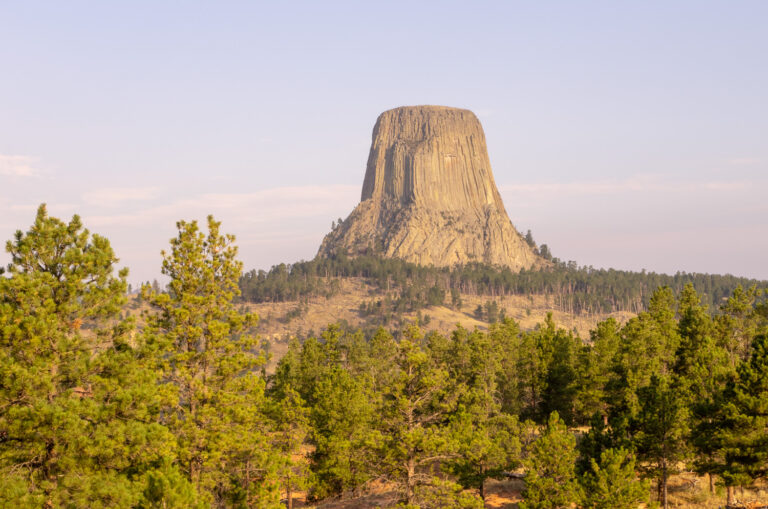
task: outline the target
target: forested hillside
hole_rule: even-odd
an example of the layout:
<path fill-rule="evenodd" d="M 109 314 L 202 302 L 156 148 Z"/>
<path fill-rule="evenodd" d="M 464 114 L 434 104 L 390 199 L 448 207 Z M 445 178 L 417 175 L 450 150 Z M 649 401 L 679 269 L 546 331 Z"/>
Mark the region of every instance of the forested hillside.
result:
<path fill-rule="evenodd" d="M 692 274 L 681 272 L 671 276 L 649 272 L 635 272 L 579 266 L 574 262 L 565 263 L 555 259 L 550 269 L 513 271 L 508 268 L 471 264 L 448 268 L 425 267 L 395 259 L 367 255 L 353 258 L 338 256 L 275 266 L 268 271 L 250 270 L 239 281 L 243 298 L 252 302 L 298 301 L 313 296 L 331 296 L 339 291 L 338 278 L 364 278 L 385 293 L 395 293 L 397 297 L 391 307 L 398 311 L 412 311 L 428 305 L 452 305 L 463 295 L 503 296 L 536 294 L 552 296 L 552 308 L 574 314 L 589 313 L 608 313 L 620 311 L 635 313 L 645 310 L 651 294 L 657 287 L 666 286 L 679 293 L 688 282 L 694 285 L 704 305 L 716 310 L 738 286 L 768 289 L 768 282 L 726 275 Z"/>
<path fill-rule="evenodd" d="M 360 506 L 376 485 L 379 507 L 483 507 L 490 479 L 522 477 L 521 507 L 635 508 L 649 500 L 708 508 L 765 495 L 768 466 L 768 303 L 761 289 L 738 287 L 710 308 L 690 282 L 677 291 L 665 285 L 653 290 L 637 316 L 622 324 L 610 318 L 596 325 L 587 342 L 549 318 L 526 332 L 510 317 L 499 317 L 487 331 L 457 327 L 449 334 L 427 333 L 414 324 L 405 327 L 397 339 L 383 327 L 369 334 L 330 325 L 319 334 L 293 341 L 272 375 L 266 375 L 264 343 L 252 335 L 257 316 L 243 312 L 237 300 L 243 280 L 234 240 L 209 216 L 206 232 L 195 222 L 178 222 L 178 233 L 163 256 L 162 272 L 171 280 L 166 290 L 141 288 L 146 308 L 139 327 L 126 313 L 127 271 L 115 272 L 116 256 L 106 238 L 87 232 L 76 215 L 69 223 L 50 217 L 42 206 L 32 227 L 6 244 L 12 260 L 0 281 L 0 502 L 6 507 L 291 507 L 295 503 L 323 505 L 342 497 Z M 370 262 L 369 274 L 383 285 L 397 284 L 396 274 L 424 282 L 427 288 L 448 284 L 498 284 L 488 268 L 468 267 L 446 272 L 391 262 L 398 269 L 376 269 L 390 262 L 340 259 L 305 264 L 307 286 L 323 267 L 353 271 Z M 684 468 L 709 477 L 711 492 L 691 487 L 669 491 L 669 484 Z M 562 276 L 593 272 L 561 268 L 551 272 Z M 300 271 L 284 271 L 286 281 L 300 281 Z M 482 277 L 450 280 L 460 274 L 486 274 Z"/>

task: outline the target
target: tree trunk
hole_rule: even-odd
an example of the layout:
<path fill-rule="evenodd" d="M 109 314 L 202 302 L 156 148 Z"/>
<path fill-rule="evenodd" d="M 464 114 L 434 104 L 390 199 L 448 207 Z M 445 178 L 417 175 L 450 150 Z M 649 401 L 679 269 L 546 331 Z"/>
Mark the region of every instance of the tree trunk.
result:
<path fill-rule="evenodd" d="M 667 482 L 668 478 L 667 465 L 665 460 L 662 467 L 662 501 L 664 509 L 668 509 L 668 497 Z"/>
<path fill-rule="evenodd" d="M 289 476 L 287 483 L 286 490 L 287 505 L 287 509 L 293 509 L 292 488 L 292 483 Z"/>
<path fill-rule="evenodd" d="M 657 482 L 657 501 L 661 502 L 662 500 L 662 480 L 660 477 Z"/>
<path fill-rule="evenodd" d="M 189 479 L 192 485 L 199 488 L 199 483 L 200 471 L 197 459 L 194 458 L 190 460 L 189 473 Z"/>
<path fill-rule="evenodd" d="M 250 503 L 250 472 L 251 474 L 250 460 L 247 460 L 245 468 L 245 487 L 246 503 Z"/>
<path fill-rule="evenodd" d="M 712 473 L 710 473 L 708 474 L 709 478 L 709 487 L 710 493 L 714 494 L 715 490 L 714 481 L 714 477 Z"/>
<path fill-rule="evenodd" d="M 734 505 L 735 502 L 734 497 L 734 490 L 733 486 L 727 486 L 726 490 L 727 494 L 727 505 L 730 506 Z"/>
<path fill-rule="evenodd" d="M 408 505 L 412 505 L 414 503 L 415 493 L 414 495 L 415 473 L 415 463 L 413 459 L 408 459 L 406 469 L 407 478 L 406 481 L 406 500 Z"/>
<path fill-rule="evenodd" d="M 485 487 L 485 478 L 481 479 L 480 490 L 480 495 L 482 500 L 485 501 L 486 496 Z"/>

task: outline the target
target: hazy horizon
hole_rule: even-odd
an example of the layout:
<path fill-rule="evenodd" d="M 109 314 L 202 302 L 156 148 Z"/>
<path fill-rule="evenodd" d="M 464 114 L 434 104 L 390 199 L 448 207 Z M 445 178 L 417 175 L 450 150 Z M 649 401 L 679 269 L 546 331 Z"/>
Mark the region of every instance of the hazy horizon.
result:
<path fill-rule="evenodd" d="M 9 78 L 0 83 L 0 240 L 11 239 L 15 229 L 28 230 L 38 204 L 47 202 L 50 214 L 66 220 L 77 212 L 88 229 L 108 237 L 134 283 L 160 277 L 160 250 L 166 247 L 179 219 L 203 219 L 210 213 L 223 222 L 223 231 L 236 234 L 245 270 L 312 258 L 334 219 L 346 217 L 359 200 L 373 125 L 379 112 L 402 105 L 437 104 L 472 109 L 483 123 L 495 179 L 513 224 L 523 233 L 528 229 L 559 258 L 597 267 L 674 273 L 678 271 L 730 274 L 768 280 L 765 254 L 768 250 L 768 143 L 768 69 L 762 64 L 768 45 L 768 3 L 684 2 L 617 6 L 606 2 L 535 4 L 488 3 L 472 8 L 450 3 L 393 3 L 377 6 L 340 3 L 265 5 L 242 2 L 184 4 L 184 8 L 138 1 L 124 6 L 82 2 L 34 2 L 0 5 L 0 59 Z"/>

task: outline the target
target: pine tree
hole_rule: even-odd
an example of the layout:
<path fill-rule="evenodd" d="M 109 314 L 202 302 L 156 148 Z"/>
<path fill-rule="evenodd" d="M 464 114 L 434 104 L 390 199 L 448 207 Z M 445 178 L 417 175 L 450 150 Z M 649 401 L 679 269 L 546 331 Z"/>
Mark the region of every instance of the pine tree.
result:
<path fill-rule="evenodd" d="M 614 432 L 617 436 L 628 435 L 630 423 L 640 412 L 639 390 L 649 386 L 653 377 L 670 375 L 673 371 L 680 339 L 675 318 L 675 297 L 667 286 L 656 290 L 650 299 L 649 310 L 628 321 L 622 329 L 617 355 L 613 367 L 613 372 L 606 387 L 607 399 L 610 406 L 609 419 Z"/>
<path fill-rule="evenodd" d="M 47 215 L 44 204 L 38 210 L 34 225 L 26 234 L 19 231 L 6 247 L 11 256 L 7 277 L 0 278 L 0 431 L 0 501 L 31 506 L 63 506 L 96 507 L 132 506 L 145 499 L 149 481 L 162 471 L 173 477 L 173 468 L 166 468 L 165 463 L 173 458 L 173 440 L 165 428 L 156 423 L 161 395 L 148 362 L 152 355 L 134 335 L 133 322 L 118 318 L 125 299 L 127 269 L 114 273 L 116 258 L 108 240 L 85 230 L 77 215 L 68 224 Z M 168 488 L 184 490 L 183 481 L 169 481 Z M 165 500 L 163 493 L 154 493 L 155 500 Z"/>
<path fill-rule="evenodd" d="M 578 380 L 574 402 L 576 422 L 587 422 L 590 417 L 597 413 L 603 416 L 607 416 L 606 388 L 611 380 L 613 367 L 619 347 L 620 339 L 620 325 L 615 319 L 611 318 L 597 324 L 594 330 L 590 331 L 591 345 L 582 346 L 579 353 L 578 370 Z"/>
<path fill-rule="evenodd" d="M 419 492 L 424 486 L 433 484 L 436 480 L 430 469 L 437 461 L 450 459 L 456 456 L 457 445 L 452 439 L 449 426 L 449 418 L 455 412 L 458 395 L 457 388 L 445 370 L 434 365 L 428 354 L 414 342 L 422 339 L 417 330 L 412 328 L 406 331 L 406 337 L 398 344 L 398 354 L 395 360 L 397 370 L 389 386 L 385 388 L 381 423 L 384 436 L 382 455 L 386 472 L 396 481 L 402 490 L 404 502 L 410 505 L 418 503 Z"/>
<path fill-rule="evenodd" d="M 546 364 L 545 387 L 543 392 L 542 406 L 541 410 L 546 416 L 555 411 L 568 424 L 573 423 L 575 402 L 577 391 L 577 354 L 582 345 L 579 339 L 570 332 L 556 328 L 550 312 L 548 314 L 540 335 L 540 347 L 541 355 Z"/>
<path fill-rule="evenodd" d="M 398 347 L 392 335 L 383 328 L 379 328 L 373 335 L 368 342 L 368 366 L 367 375 L 371 381 L 371 389 L 373 394 L 379 396 L 384 393 L 384 388 L 390 385 L 396 375 L 397 366 L 395 361 L 398 354 Z"/>
<path fill-rule="evenodd" d="M 761 326 L 765 327 L 765 318 L 761 317 L 755 308 L 755 303 L 760 292 L 754 286 L 745 290 L 739 285 L 721 307 L 721 313 L 717 316 L 715 324 L 717 333 L 718 344 L 728 351 L 731 364 L 734 369 L 738 365 L 739 361 L 747 358 L 752 339 L 760 332 Z"/>
<path fill-rule="evenodd" d="M 592 458 L 590 471 L 585 474 L 582 480 L 583 489 L 585 494 L 583 506 L 586 509 L 636 509 L 640 503 L 647 501 L 648 495 L 647 482 L 643 482 L 638 479 L 635 472 L 635 459 L 633 455 L 624 449 L 607 449 L 601 454 L 599 463 Z"/>
<path fill-rule="evenodd" d="M 497 395 L 501 410 L 508 414 L 519 416 L 523 413 L 523 401 L 522 392 L 524 385 L 519 367 L 522 363 L 522 358 L 526 352 L 522 350 L 521 345 L 522 340 L 518 323 L 508 318 L 503 321 L 491 326 L 488 333 L 489 339 L 497 347 L 499 370 L 497 374 Z"/>
<path fill-rule="evenodd" d="M 677 312 L 679 316 L 678 329 L 680 337 L 680 343 L 677 350 L 674 371 L 683 378 L 688 377 L 692 368 L 703 349 L 713 336 L 714 326 L 711 318 L 705 307 L 701 305 L 701 300 L 691 283 L 687 283 L 680 295 Z"/>
<path fill-rule="evenodd" d="M 524 238 L 527 244 L 532 248 L 536 246 L 536 244 L 531 232 L 531 230 L 527 230 L 526 234 Z"/>
<path fill-rule="evenodd" d="M 738 375 L 724 391 L 720 418 L 717 424 L 718 428 L 714 438 L 720 449 L 722 456 L 721 474 L 728 487 L 748 484 L 755 479 L 768 475 L 768 387 L 768 335 L 763 334 L 755 337 L 750 348 L 750 358 L 738 365 Z M 729 503 L 732 503 L 732 489 L 729 489 Z"/>
<path fill-rule="evenodd" d="M 677 471 L 677 465 L 688 453 L 686 440 L 689 429 L 689 415 L 685 399 L 679 388 L 671 384 L 671 376 L 657 376 L 653 375 L 649 386 L 641 388 L 638 392 L 639 402 L 641 408 L 632 426 L 635 433 L 634 440 L 638 457 L 642 462 L 642 468 L 647 475 L 656 479 L 658 483 L 658 498 L 665 509 L 668 505 L 667 487 L 669 477 Z"/>
<path fill-rule="evenodd" d="M 517 383 L 517 393 L 518 401 L 515 405 L 519 410 L 520 418 L 540 420 L 542 404 L 546 387 L 546 380 L 548 361 L 541 347 L 540 330 L 521 334 L 518 344 L 518 350 L 515 355 L 516 361 L 514 379 Z M 512 399 L 507 396 L 507 400 Z"/>
<path fill-rule="evenodd" d="M 520 503 L 520 509 L 554 509 L 567 508 L 581 500 L 580 488 L 575 475 L 576 447 L 575 439 L 555 411 L 550 416 L 546 427 L 542 434 L 533 445 L 529 455 L 524 461 L 526 471 L 523 495 L 524 501 Z"/>
<path fill-rule="evenodd" d="M 454 439 L 459 447 L 457 460 L 449 462 L 449 466 L 463 486 L 479 489 L 481 498 L 485 498 L 485 481 L 490 478 L 499 478 L 505 470 L 511 470 L 519 464 L 521 449 L 517 417 L 501 413 L 498 395 L 498 380 L 501 368 L 503 346 L 489 335 L 477 330 L 470 332 L 458 326 L 448 340 L 435 333 L 431 333 L 428 338 L 428 351 L 432 358 L 448 371 L 452 379 L 463 388 L 459 392 L 458 409 L 451 423 Z"/>
<path fill-rule="evenodd" d="M 300 371 L 301 367 L 301 353 L 302 347 L 296 337 L 291 337 L 288 345 L 288 349 L 278 362 L 274 373 L 270 379 L 270 385 L 268 394 L 271 400 L 281 400 L 287 397 L 290 392 L 295 391 L 301 387 Z"/>
<path fill-rule="evenodd" d="M 377 464 L 376 453 L 380 443 L 380 436 L 374 428 L 375 412 L 367 387 L 359 380 L 354 378 L 342 367 L 334 365 L 318 382 L 314 391 L 315 404 L 310 411 L 315 449 L 311 456 L 311 467 L 316 479 L 316 483 L 313 489 L 313 497 L 320 498 L 342 494 L 348 490 L 354 490 L 373 476 Z"/>
<path fill-rule="evenodd" d="M 267 507 L 279 499 L 277 475 L 279 463 L 270 447 L 266 432 L 267 422 L 264 392 L 265 384 L 258 371 L 265 361 L 257 352 L 260 343 L 247 332 L 257 321 L 256 315 L 238 312 L 233 302 L 239 294 L 238 283 L 242 267 L 237 259 L 233 236 L 219 234 L 220 224 L 209 215 L 207 235 L 200 231 L 196 222 L 177 222 L 178 236 L 171 240 L 171 251 L 163 254 L 162 273 L 170 278 L 167 293 L 151 292 L 147 286 L 141 289 L 156 311 L 147 316 L 146 337 L 162 351 L 160 367 L 167 387 L 175 391 L 174 403 L 163 410 L 164 421 L 176 437 L 178 444 L 178 459 L 182 470 L 204 501 L 217 505 L 234 504 Z"/>
<path fill-rule="evenodd" d="M 680 318 L 678 325 L 681 341 L 677 351 L 674 369 L 679 390 L 687 400 L 691 418 L 691 429 L 688 439 L 695 454 L 693 466 L 701 474 L 709 474 L 709 491 L 714 492 L 714 475 L 717 471 L 720 459 L 718 455 L 718 446 L 714 437 L 717 427 L 717 416 L 721 402 L 719 397 L 733 374 L 728 352 L 716 342 L 714 323 L 693 286 L 689 282 L 679 296 L 678 314 Z"/>
<path fill-rule="evenodd" d="M 323 346 L 316 337 L 310 336 L 303 342 L 299 359 L 296 389 L 310 408 L 314 406 L 316 402 L 315 397 L 315 388 L 317 384 L 322 377 L 328 370 L 330 366 Z"/>
<path fill-rule="evenodd" d="M 458 444 L 458 458 L 451 463 L 450 469 L 458 478 L 459 483 L 465 487 L 478 489 L 483 500 L 486 496 L 485 485 L 487 479 L 501 478 L 504 472 L 512 470 L 520 465 L 521 449 L 519 424 L 516 417 L 503 414 L 489 416 L 462 411 L 454 418 L 453 429 L 454 438 Z"/>
<path fill-rule="evenodd" d="M 284 385 L 281 390 L 278 397 L 270 398 L 270 408 L 269 413 L 273 422 L 271 438 L 271 444 L 279 454 L 279 475 L 285 493 L 288 509 L 293 509 L 294 490 L 308 488 L 309 468 L 306 456 L 301 449 L 306 442 L 310 431 L 309 410 L 297 392 L 289 385 Z"/>
<path fill-rule="evenodd" d="M 446 479 L 434 477 L 427 483 L 417 485 L 414 490 L 415 498 L 419 501 L 419 505 L 397 505 L 406 509 L 431 508 L 472 509 L 484 509 L 485 505 L 483 501 L 478 497 L 471 493 L 463 490 L 461 485 Z"/>

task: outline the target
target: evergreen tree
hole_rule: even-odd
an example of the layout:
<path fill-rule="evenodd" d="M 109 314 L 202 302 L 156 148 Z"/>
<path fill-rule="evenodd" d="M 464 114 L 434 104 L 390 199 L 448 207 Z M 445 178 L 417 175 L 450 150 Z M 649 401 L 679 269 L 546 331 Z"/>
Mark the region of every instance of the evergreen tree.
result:
<path fill-rule="evenodd" d="M 613 317 L 598 323 L 595 328 L 590 332 L 591 344 L 582 346 L 579 353 L 579 360 L 577 364 L 578 374 L 578 380 L 574 402 L 575 418 L 577 422 L 586 422 L 588 418 L 597 413 L 603 416 L 607 416 L 606 388 L 610 383 L 613 371 L 613 366 L 619 349 L 621 328 L 618 322 Z"/>
<path fill-rule="evenodd" d="M 710 342 L 714 332 L 714 325 L 706 307 L 702 306 L 700 298 L 692 284 L 688 283 L 680 294 L 677 313 L 679 317 L 678 328 L 680 343 L 676 353 L 675 372 L 684 379 L 688 377 L 699 356 L 706 345 Z"/>
<path fill-rule="evenodd" d="M 712 338 L 706 337 L 685 380 L 688 390 L 686 394 L 689 404 L 691 427 L 689 441 L 695 454 L 693 465 L 698 474 L 709 474 L 709 490 L 714 493 L 714 476 L 718 471 L 722 462 L 718 443 L 715 438 L 720 425 L 721 409 L 723 402 L 723 393 L 727 384 L 734 376 L 734 371 L 730 364 L 728 353 L 716 344 Z"/>
<path fill-rule="evenodd" d="M 380 436 L 374 429 L 375 409 L 371 403 L 367 388 L 361 382 L 350 375 L 343 367 L 335 366 L 322 377 L 315 388 L 315 404 L 311 411 L 315 449 L 311 455 L 312 467 L 316 480 L 312 496 L 320 499 L 334 495 L 340 495 L 349 490 L 354 490 L 373 476 L 377 463 L 375 455 L 380 443 Z"/>
<path fill-rule="evenodd" d="M 524 500 L 520 504 L 520 509 L 553 509 L 568 508 L 580 501 L 581 495 L 575 472 L 576 450 L 575 439 L 555 411 L 550 416 L 546 427 L 542 434 L 533 445 L 529 455 L 524 461 L 526 471 L 523 495 Z"/>
<path fill-rule="evenodd" d="M 373 395 L 380 395 L 384 393 L 384 388 L 389 386 L 393 382 L 396 375 L 397 365 L 395 361 L 398 354 L 398 347 L 392 335 L 383 328 L 378 328 L 368 342 L 368 348 L 369 352 L 368 359 L 369 364 L 367 372 L 372 384 L 371 388 Z"/>
<path fill-rule="evenodd" d="M 432 358 L 446 368 L 454 382 L 460 385 L 457 414 L 452 420 L 452 429 L 459 448 L 456 460 L 449 463 L 451 470 L 458 475 L 459 481 L 463 486 L 480 489 L 481 498 L 485 498 L 485 481 L 490 478 L 499 478 L 504 470 L 510 470 L 519 464 L 521 449 L 519 437 L 520 433 L 517 417 L 500 413 L 500 404 L 498 396 L 498 379 L 501 368 L 503 346 L 489 335 L 477 330 L 470 332 L 459 326 L 454 331 L 449 342 L 439 334 L 431 333 L 428 338 L 428 351 Z"/>
<path fill-rule="evenodd" d="M 503 321 L 492 325 L 489 330 L 488 337 L 492 344 L 496 346 L 498 358 L 497 389 L 496 394 L 501 410 L 508 414 L 519 416 L 523 413 L 523 390 L 526 385 L 521 374 L 522 357 L 527 353 L 522 349 L 519 325 L 513 320 L 508 318 Z"/>
<path fill-rule="evenodd" d="M 531 232 L 531 230 L 527 230 L 526 234 L 524 238 L 526 242 L 530 247 L 535 248 L 536 244 Z"/>
<path fill-rule="evenodd" d="M 552 260 L 552 254 L 547 244 L 542 244 L 540 247 L 540 256 L 546 260 Z"/>
<path fill-rule="evenodd" d="M 273 421 L 273 432 L 271 438 L 272 444 L 280 456 L 279 467 L 279 474 L 285 494 L 288 509 L 293 509 L 294 489 L 304 489 L 308 488 L 309 468 L 306 457 L 302 450 L 310 431 L 309 410 L 304 404 L 299 395 L 290 385 L 286 385 L 281 388 L 279 395 L 270 401 L 270 416 Z"/>
<path fill-rule="evenodd" d="M 417 485 L 414 490 L 415 498 L 419 501 L 419 505 L 405 505 L 404 509 L 430 508 L 473 509 L 484 509 L 485 505 L 483 501 L 478 497 L 469 492 L 464 491 L 461 485 L 448 480 L 434 477 L 430 482 Z M 401 504 L 396 507 L 403 507 Z"/>
<path fill-rule="evenodd" d="M 665 509 L 668 507 L 668 480 L 671 475 L 677 473 L 677 465 L 688 453 L 686 440 L 688 432 L 689 416 L 685 399 L 679 388 L 671 384 L 670 376 L 654 376 L 651 379 L 650 385 L 640 389 L 638 393 L 641 409 L 633 424 L 635 434 L 634 441 L 638 457 L 642 462 L 641 467 L 645 474 L 656 479 L 658 483 L 658 498 Z"/>
<path fill-rule="evenodd" d="M 681 341 L 676 355 L 675 370 L 677 385 L 688 402 L 691 420 L 691 427 L 689 440 L 695 455 L 693 463 L 695 470 L 701 474 L 709 474 L 709 490 L 714 493 L 714 477 L 720 461 L 717 442 L 714 438 L 717 428 L 717 417 L 721 403 L 720 398 L 727 382 L 733 374 L 728 352 L 716 342 L 714 324 L 710 315 L 701 303 L 701 299 L 691 284 L 687 284 L 680 295 L 678 309 L 679 321 L 678 325 Z"/>
<path fill-rule="evenodd" d="M 299 359 L 298 380 L 296 386 L 298 392 L 310 408 L 314 406 L 316 402 L 315 397 L 315 387 L 319 381 L 329 368 L 329 363 L 323 347 L 316 337 L 311 336 L 302 343 L 301 354 Z"/>
<path fill-rule="evenodd" d="M 301 357 L 302 347 L 297 338 L 293 337 L 289 339 L 288 349 L 278 362 L 274 373 L 270 379 L 270 385 L 268 394 L 271 399 L 279 401 L 287 397 L 291 392 L 301 388 Z"/>
<path fill-rule="evenodd" d="M 576 465 L 576 470 L 579 475 L 582 476 L 591 471 L 593 461 L 600 461 L 601 456 L 606 450 L 616 448 L 617 442 L 624 442 L 624 440 L 619 440 L 615 437 L 612 429 L 608 427 L 605 414 L 597 411 L 592 417 L 589 429 L 586 434 L 582 436 L 578 442 L 577 447 L 579 454 Z"/>
<path fill-rule="evenodd" d="M 717 432 L 714 438 L 719 446 L 722 457 L 721 475 L 728 487 L 749 484 L 754 480 L 768 475 L 768 387 L 768 334 L 755 336 L 750 351 L 750 358 L 738 365 L 738 377 L 728 385 L 723 396 L 722 409 Z M 732 489 L 729 489 L 729 503 L 732 503 Z"/>
<path fill-rule="evenodd" d="M 516 392 L 519 399 L 517 403 L 511 403 L 519 408 L 520 418 L 540 420 L 542 404 L 546 387 L 546 381 L 548 360 L 541 346 L 541 331 L 522 333 L 518 343 L 518 351 L 515 356 L 517 360 L 514 377 L 517 384 Z"/>
<path fill-rule="evenodd" d="M 399 485 L 403 493 L 404 502 L 410 505 L 418 503 L 419 491 L 426 485 L 433 485 L 436 479 L 429 469 L 437 462 L 456 457 L 457 445 L 452 438 L 448 424 L 450 416 L 455 412 L 458 388 L 451 380 L 447 372 L 433 364 L 427 353 L 414 342 L 422 339 L 418 331 L 411 328 L 406 333 L 406 337 L 398 344 L 398 353 L 395 359 L 397 370 L 391 384 L 385 388 L 382 415 L 382 428 L 384 435 L 382 458 L 385 463 L 385 470 Z"/>
<path fill-rule="evenodd" d="M 753 286 L 745 290 L 739 285 L 721 307 L 721 312 L 716 319 L 716 325 L 718 344 L 728 351 L 731 364 L 734 369 L 738 365 L 739 361 L 747 358 L 750 345 L 752 340 L 765 326 L 765 319 L 755 310 L 755 303 L 760 292 Z"/>
<path fill-rule="evenodd" d="M 156 421 L 160 399 L 155 378 L 146 361 L 150 353 L 134 335 L 133 322 L 118 318 L 125 299 L 127 269 L 114 273 L 117 259 L 107 239 L 86 231 L 77 215 L 68 224 L 49 216 L 43 204 L 29 232 L 18 231 L 6 248 L 11 256 L 7 277 L 0 277 L 0 499 L 3 505 L 105 507 L 137 505 L 145 496 L 151 479 L 163 472 L 169 476 L 168 489 L 185 490 L 183 481 L 173 480 L 174 472 L 163 465 L 173 458 L 172 436 Z M 168 502 L 163 492 L 154 492 L 153 499 Z"/>
<path fill-rule="evenodd" d="M 577 353 L 581 347 L 581 343 L 579 339 L 563 329 L 557 329 L 550 313 L 548 313 L 544 325 L 540 330 L 539 348 L 545 363 L 545 379 L 541 410 L 545 416 L 555 411 L 568 424 L 573 423 L 575 402 L 577 391 Z"/>
<path fill-rule="evenodd" d="M 266 432 L 268 422 L 265 412 L 264 381 L 257 372 L 265 360 L 257 353 L 258 341 L 247 332 L 256 322 L 256 315 L 239 313 L 233 301 L 239 295 L 238 280 L 242 267 L 236 259 L 237 250 L 233 236 L 219 234 L 220 224 L 209 215 L 207 235 L 200 231 L 196 221 L 177 223 L 178 236 L 171 240 L 171 251 L 163 254 L 162 273 L 170 278 L 167 294 L 153 292 L 146 286 L 141 290 L 157 312 L 147 315 L 146 337 L 162 352 L 160 365 L 166 386 L 175 391 L 174 403 L 163 410 L 164 421 L 177 438 L 179 463 L 183 472 L 206 503 L 268 507 L 279 499 L 277 475 L 279 463 L 270 446 Z"/>
<path fill-rule="evenodd" d="M 648 495 L 647 482 L 643 482 L 637 479 L 635 471 L 635 459 L 633 455 L 624 449 L 607 449 L 601 454 L 599 463 L 592 458 L 591 463 L 591 470 L 585 474 L 582 480 L 585 495 L 583 505 L 584 509 L 636 509 L 640 503 L 647 501 Z"/>
<path fill-rule="evenodd" d="M 458 476 L 459 483 L 463 486 L 478 489 L 483 500 L 486 496 L 485 485 L 486 479 L 501 478 L 505 471 L 509 471 L 519 466 L 521 454 L 520 430 L 516 417 L 502 414 L 492 416 L 476 415 L 465 411 L 458 414 L 453 425 L 454 438 L 459 445 L 457 459 L 452 462 L 450 470 Z"/>
<path fill-rule="evenodd" d="M 630 424 L 640 411 L 639 391 L 643 388 L 649 386 L 654 376 L 666 376 L 672 373 L 680 341 L 675 318 L 675 297 L 667 286 L 656 290 L 650 300 L 649 310 L 628 321 L 622 329 L 617 355 L 613 367 L 613 372 L 607 386 L 607 399 L 610 406 L 609 417 L 614 433 L 618 436 L 624 435 L 628 438 Z"/>

